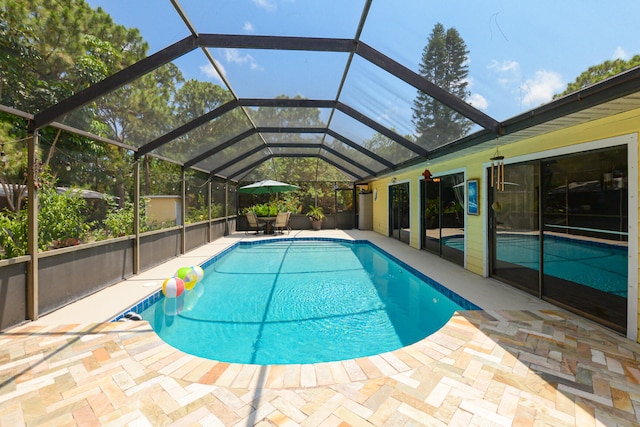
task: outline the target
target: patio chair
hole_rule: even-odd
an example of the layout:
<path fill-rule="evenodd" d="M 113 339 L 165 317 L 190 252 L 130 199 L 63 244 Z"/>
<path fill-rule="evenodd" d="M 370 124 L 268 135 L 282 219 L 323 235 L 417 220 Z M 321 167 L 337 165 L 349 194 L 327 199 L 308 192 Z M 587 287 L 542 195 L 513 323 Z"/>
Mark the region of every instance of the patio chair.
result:
<path fill-rule="evenodd" d="M 284 234 L 284 230 L 286 229 L 289 235 L 291 229 L 289 223 L 291 212 L 281 212 L 277 214 L 275 221 L 274 229 L 281 234 Z"/>
<path fill-rule="evenodd" d="M 258 235 L 260 231 L 264 231 L 266 226 L 265 222 L 260 222 L 257 217 L 255 213 L 251 211 L 250 211 L 246 213 L 246 217 L 248 222 L 249 228 L 250 229 L 244 233 L 249 235 L 249 231 L 255 231 L 255 234 Z"/>

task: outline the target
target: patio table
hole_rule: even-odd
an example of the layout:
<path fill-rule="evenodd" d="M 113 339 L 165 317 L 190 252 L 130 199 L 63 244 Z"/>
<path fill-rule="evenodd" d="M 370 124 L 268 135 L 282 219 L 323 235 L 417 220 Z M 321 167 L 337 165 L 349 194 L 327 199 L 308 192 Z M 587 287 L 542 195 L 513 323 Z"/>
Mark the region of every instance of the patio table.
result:
<path fill-rule="evenodd" d="M 265 230 L 265 234 L 274 234 L 273 224 L 275 221 L 276 217 L 274 216 L 272 217 L 258 217 L 258 220 L 261 221 L 265 222 L 266 226 Z"/>

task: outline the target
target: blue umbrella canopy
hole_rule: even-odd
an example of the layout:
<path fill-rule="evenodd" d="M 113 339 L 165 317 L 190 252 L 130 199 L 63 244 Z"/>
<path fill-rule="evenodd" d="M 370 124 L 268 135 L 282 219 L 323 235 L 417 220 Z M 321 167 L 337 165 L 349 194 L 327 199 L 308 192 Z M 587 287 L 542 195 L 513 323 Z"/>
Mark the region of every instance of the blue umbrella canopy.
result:
<path fill-rule="evenodd" d="M 252 184 L 241 187 L 237 190 L 241 193 L 248 194 L 272 194 L 282 192 L 286 192 L 298 190 L 301 187 L 294 185 L 285 183 L 272 180 L 264 180 Z"/>

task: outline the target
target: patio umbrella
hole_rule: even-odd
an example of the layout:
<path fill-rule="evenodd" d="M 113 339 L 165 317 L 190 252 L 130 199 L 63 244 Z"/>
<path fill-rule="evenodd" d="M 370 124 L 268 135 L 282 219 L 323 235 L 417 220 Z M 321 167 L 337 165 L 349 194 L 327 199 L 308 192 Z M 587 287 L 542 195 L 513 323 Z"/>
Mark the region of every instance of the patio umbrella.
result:
<path fill-rule="evenodd" d="M 276 181 L 272 180 L 264 180 L 241 187 L 237 190 L 241 193 L 248 194 L 273 194 L 281 192 L 285 192 L 294 191 L 301 187 L 294 185 Z M 270 207 L 268 210 L 268 218 L 270 218 Z"/>
<path fill-rule="evenodd" d="M 295 185 L 284 183 L 272 180 L 265 180 L 241 187 L 237 190 L 241 193 L 250 194 L 272 194 L 282 192 L 294 191 L 301 188 Z"/>

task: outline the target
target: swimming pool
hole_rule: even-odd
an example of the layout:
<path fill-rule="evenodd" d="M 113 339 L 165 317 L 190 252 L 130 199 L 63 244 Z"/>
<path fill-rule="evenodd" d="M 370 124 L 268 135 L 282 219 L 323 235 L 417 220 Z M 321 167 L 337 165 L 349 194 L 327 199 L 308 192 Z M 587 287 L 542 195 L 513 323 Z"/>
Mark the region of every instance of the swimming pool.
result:
<path fill-rule="evenodd" d="M 622 297 L 627 297 L 627 264 L 628 252 L 627 247 L 545 234 L 543 242 L 544 246 L 544 274 L 570 281 Z M 499 260 L 519 265 L 535 270 L 539 270 L 539 253 L 540 243 L 538 235 L 512 234 L 504 234 L 497 235 L 497 256 Z M 463 236 L 457 235 L 443 238 L 443 244 L 463 250 L 464 246 Z"/>
<path fill-rule="evenodd" d="M 242 242 L 202 265 L 205 271 L 205 278 L 179 299 L 162 298 L 141 313 L 163 340 L 186 353 L 226 362 L 261 364 L 319 363 L 368 356 L 394 350 L 416 342 L 436 331 L 446 323 L 456 310 L 479 308 L 366 241 L 344 241 L 336 239 L 285 239 L 268 241 Z"/>

